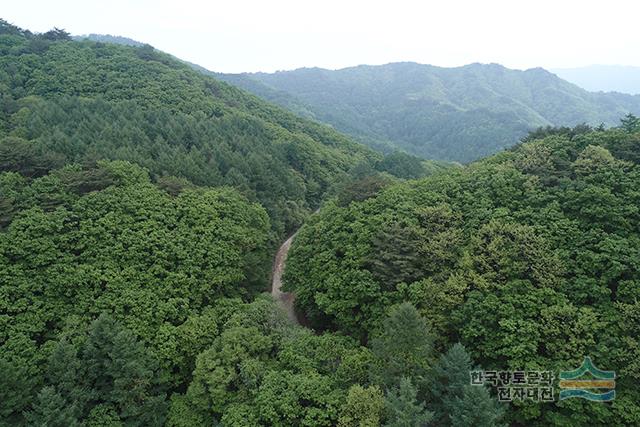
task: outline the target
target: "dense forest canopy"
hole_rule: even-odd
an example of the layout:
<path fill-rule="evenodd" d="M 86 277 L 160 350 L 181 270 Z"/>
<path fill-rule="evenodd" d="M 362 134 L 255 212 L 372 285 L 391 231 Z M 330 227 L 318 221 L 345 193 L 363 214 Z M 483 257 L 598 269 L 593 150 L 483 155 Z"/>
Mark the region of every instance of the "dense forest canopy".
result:
<path fill-rule="evenodd" d="M 64 29 L 35 34 L 0 21 L 0 426 L 324 426 L 357 427 L 556 425 L 640 424 L 639 368 L 640 194 L 640 119 L 629 114 L 618 128 L 540 128 L 511 150 L 464 167 L 425 161 L 401 151 L 382 156 L 325 126 L 301 118 L 204 74 L 148 45 L 123 46 L 120 39 L 74 41 Z M 588 354 L 600 367 L 617 370 L 618 398 L 609 405 L 574 400 L 556 403 L 499 403 L 488 387 L 469 384 L 469 372 L 479 368 L 551 370 L 573 368 Z M 295 239 L 285 272 L 286 283 L 313 329 L 293 324 L 268 294 L 264 296 L 274 244 L 308 220 Z"/>
<path fill-rule="evenodd" d="M 297 117 L 215 79 L 201 75 L 183 63 L 146 45 L 125 46 L 88 40 L 75 41 L 61 28 L 37 35 L 0 20 L 0 311 L 0 425 L 155 425 L 184 422 L 180 412 L 200 353 L 239 334 L 249 340 L 266 339 L 263 358 L 270 358 L 306 337 L 277 317 L 278 310 L 267 300 L 246 304 L 266 289 L 273 244 L 299 225 L 328 193 L 350 196 L 349 177 L 374 182 L 376 189 L 402 178 L 416 178 L 441 167 L 401 153 L 383 157 L 328 128 Z M 341 378 L 332 406 L 337 412 L 339 398 L 356 379 Z M 275 335 L 284 328 L 291 337 L 260 338 L 271 316 Z M 364 352 L 355 342 L 338 338 L 346 351 Z M 220 406 L 205 419 L 221 419 L 228 406 Z M 274 360 L 265 369 L 286 369 Z M 242 316 L 255 308 L 254 320 Z"/>
<path fill-rule="evenodd" d="M 380 66 L 361 66 L 335 70 L 308 68 L 274 73 L 216 74 L 220 78 L 307 117 L 313 117 L 355 137 L 364 143 L 383 151 L 398 148 L 424 158 L 468 162 L 496 152 L 512 145 L 531 130 L 541 126 L 573 126 L 581 123 L 615 125 L 618 119 L 628 113 L 640 114 L 640 97 L 616 93 L 591 93 L 577 87 L 540 68 L 523 71 L 511 70 L 496 64 L 476 64 L 455 68 L 444 68 L 413 63 L 393 63 Z"/>
<path fill-rule="evenodd" d="M 111 43 L 124 45 L 129 46 L 139 47 L 145 44 L 129 38 L 120 36 L 116 36 L 105 34 L 98 34 L 92 33 L 92 34 L 73 36 L 72 38 L 77 41 L 88 40 L 96 42 Z"/>
<path fill-rule="evenodd" d="M 537 369 L 568 370 L 578 367 L 586 354 L 599 364 L 617 372 L 617 398 L 610 405 L 573 399 L 552 404 L 526 402 L 512 405 L 507 418 L 513 425 L 637 425 L 640 421 L 640 396 L 638 392 L 640 344 L 640 293 L 640 119 L 628 115 L 618 129 L 600 130 L 582 126 L 575 129 L 549 129 L 538 131 L 535 138 L 511 150 L 445 174 L 388 187 L 373 197 L 345 205 L 327 205 L 303 227 L 293 244 L 284 278 L 286 287 L 297 294 L 296 302 L 315 327 L 346 333 L 367 342 L 376 336 L 389 306 L 410 301 L 425 318 L 436 348 L 443 350 L 460 341 L 478 364 L 497 370 Z"/>
<path fill-rule="evenodd" d="M 235 88 L 194 71 L 183 63 L 146 45 L 135 47 L 88 41 L 71 41 L 69 35 L 59 29 L 36 36 L 3 22 L 0 31 L 0 96 L 4 105 L 0 113 L 0 143 L 7 156 L 21 161 L 8 170 L 40 174 L 70 162 L 87 163 L 102 159 L 126 160 L 148 168 L 153 177 L 177 177 L 198 185 L 211 186 L 228 185 L 236 187 L 252 200 L 258 201 L 268 210 L 275 231 L 280 235 L 297 227 L 305 214 L 317 208 L 323 194 L 334 184 L 345 178 L 352 167 L 361 162 L 374 166 L 382 157 L 325 126 L 301 119 Z"/>

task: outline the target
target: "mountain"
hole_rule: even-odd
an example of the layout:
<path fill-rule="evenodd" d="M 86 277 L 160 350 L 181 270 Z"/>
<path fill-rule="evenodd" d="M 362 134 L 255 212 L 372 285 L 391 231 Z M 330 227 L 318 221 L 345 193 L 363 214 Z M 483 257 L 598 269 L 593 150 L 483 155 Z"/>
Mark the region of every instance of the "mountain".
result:
<path fill-rule="evenodd" d="M 443 349 L 461 342 L 477 363 L 498 371 L 520 370 L 528 366 L 556 373 L 578 367 L 587 353 L 600 367 L 625 373 L 616 378 L 616 394 L 628 396 L 629 406 L 617 408 L 613 405 L 583 406 L 582 419 L 576 419 L 575 407 L 530 401 L 522 405 L 504 405 L 508 417 L 503 424 L 478 422 L 448 423 L 454 406 L 442 410 L 445 421 L 433 425 L 581 426 L 596 418 L 601 426 L 622 419 L 621 425 L 635 425 L 640 404 L 640 367 L 635 363 L 640 350 L 640 262 L 640 119 L 628 117 L 621 128 L 591 130 L 581 125 L 568 134 L 564 130 L 548 129 L 529 142 L 447 173 L 388 187 L 369 199 L 345 205 L 328 203 L 302 227 L 291 247 L 283 280 L 286 291 L 296 293 L 296 304 L 313 328 L 334 330 L 372 343 L 374 351 L 380 343 L 380 318 L 396 304 L 412 303 L 426 320 L 425 331 L 429 331 L 435 346 Z M 408 316 L 397 323 L 398 342 L 410 342 Z M 458 373 L 468 385 L 468 371 Z M 414 384 L 420 384 L 420 375 L 413 374 Z M 398 348 L 389 349 L 401 358 Z"/>
<path fill-rule="evenodd" d="M 322 124 L 302 118 L 216 79 L 148 45 L 133 46 L 111 41 L 74 40 L 62 29 L 33 33 L 0 21 L 0 426 L 138 426 L 161 427 L 250 426 L 511 425 L 638 425 L 639 333 L 640 119 L 629 114 L 618 128 L 540 128 L 512 149 L 469 165 L 452 168 L 399 152 L 383 156 Z M 469 383 L 469 372 L 531 370 L 526 377 L 541 383 L 540 370 L 553 374 L 576 366 L 589 354 L 601 369 L 616 370 L 617 401 L 610 405 L 550 404 L 528 394 L 523 404 L 502 405 L 488 385 Z M 284 286 L 315 331 L 292 322 L 265 292 L 275 247 L 305 222 L 289 253 L 276 258 L 276 266 L 284 267 Z M 284 98 L 304 109 L 306 104 L 287 94 Z"/>
<path fill-rule="evenodd" d="M 523 71 L 512 70 L 496 64 L 473 64 L 456 68 L 444 68 L 414 63 L 393 63 L 380 66 L 358 66 L 334 71 L 317 68 L 306 68 L 290 71 L 217 76 L 223 79 L 294 111 L 309 111 L 306 115 L 327 123 L 369 145 L 376 148 L 395 147 L 425 158 L 464 162 L 471 161 L 513 145 L 531 129 L 543 126 L 572 126 L 580 123 L 613 125 L 628 112 L 640 113 L 640 97 L 614 93 L 590 93 L 540 68 Z"/>
<path fill-rule="evenodd" d="M 559 77 L 585 89 L 591 91 L 617 92 L 636 95 L 640 94 L 640 67 L 611 65 L 594 65 L 585 67 L 554 69 L 549 70 Z"/>
<path fill-rule="evenodd" d="M 330 334 L 320 337 L 289 323 L 270 299 L 259 295 L 268 288 L 274 246 L 295 230 L 325 199 L 339 194 L 344 204 L 362 198 L 403 178 L 416 178 L 441 167 L 400 152 L 384 157 L 327 126 L 300 117 L 202 73 L 148 45 L 131 45 L 118 38 L 78 41 L 59 28 L 38 35 L 0 20 L 0 345 L 0 425 L 23 426 L 125 425 L 150 426 L 244 425 L 247 418 L 255 425 L 327 425 L 316 420 L 335 420 L 349 388 L 361 379 L 340 372 L 362 371 L 358 365 L 368 351 L 355 340 Z M 245 409 L 263 401 L 259 414 L 254 417 Z M 324 367 L 310 377 L 309 366 Z M 297 401 L 292 413 L 291 408 L 290 391 Z"/>
<path fill-rule="evenodd" d="M 16 150 L 32 150 L 37 158 L 24 158 L 21 165 L 12 166 L 16 172 L 32 170 L 38 161 L 36 176 L 70 163 L 88 163 L 104 159 L 130 161 L 148 169 L 154 179 L 172 176 L 200 186 L 234 186 L 251 200 L 259 202 L 269 211 L 272 227 L 281 236 L 298 225 L 304 214 L 314 210 L 327 190 L 348 175 L 349 169 L 360 162 L 376 163 L 380 156 L 328 127 L 303 119 L 219 80 L 198 73 L 182 62 L 147 45 L 133 46 L 87 40 L 73 42 L 68 35 L 59 29 L 38 36 L 5 24 L 0 29 L 0 89 L 4 107 L 0 112 L 0 138 L 15 138 L 3 143 L 8 153 L 16 157 Z"/>
<path fill-rule="evenodd" d="M 72 39 L 77 41 L 81 41 L 86 40 L 97 42 L 118 44 L 128 46 L 139 47 L 145 44 L 129 38 L 120 36 L 107 35 L 103 34 L 97 34 L 91 33 L 93 34 L 73 36 Z"/>

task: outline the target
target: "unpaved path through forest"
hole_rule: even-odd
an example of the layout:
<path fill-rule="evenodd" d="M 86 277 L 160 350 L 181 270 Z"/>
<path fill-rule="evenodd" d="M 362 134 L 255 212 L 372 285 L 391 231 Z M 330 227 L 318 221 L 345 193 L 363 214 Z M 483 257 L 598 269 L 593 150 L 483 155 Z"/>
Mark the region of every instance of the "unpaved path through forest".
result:
<path fill-rule="evenodd" d="M 277 253 L 274 262 L 273 269 L 271 294 L 274 299 L 286 312 L 290 320 L 297 324 L 300 324 L 294 309 L 295 294 L 291 293 L 282 292 L 282 275 L 284 271 L 286 259 L 292 242 L 297 233 L 290 237 L 282 244 Z"/>

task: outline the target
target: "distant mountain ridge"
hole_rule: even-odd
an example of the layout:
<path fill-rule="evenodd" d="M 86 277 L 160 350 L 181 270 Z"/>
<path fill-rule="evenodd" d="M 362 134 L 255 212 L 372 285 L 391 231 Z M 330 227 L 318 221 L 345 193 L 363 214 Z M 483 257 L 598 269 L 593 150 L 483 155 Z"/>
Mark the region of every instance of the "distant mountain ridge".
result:
<path fill-rule="evenodd" d="M 640 67 L 613 65 L 594 65 L 575 68 L 554 69 L 549 70 L 561 78 L 573 83 L 589 91 L 613 91 L 630 94 L 640 94 Z"/>
<path fill-rule="evenodd" d="M 633 83 L 633 79 L 594 77 L 591 82 L 581 83 L 577 75 L 595 67 L 572 70 L 554 70 L 557 75 L 539 67 L 523 71 L 509 69 L 497 64 L 471 64 L 461 67 L 447 68 L 409 62 L 392 63 L 378 66 L 363 65 L 336 70 L 317 68 L 304 68 L 273 73 L 253 73 L 227 74 L 210 71 L 198 65 L 183 61 L 201 73 L 213 76 L 287 109 L 302 117 L 325 123 L 384 153 L 400 150 L 425 158 L 450 161 L 467 162 L 489 155 L 515 144 L 532 129 L 543 126 L 573 126 L 580 123 L 614 125 L 627 113 L 640 114 L 640 96 L 621 93 L 592 93 L 578 86 L 596 90 L 601 87 L 619 89 L 615 84 Z M 73 36 L 77 39 L 140 47 L 145 44 L 126 37 L 97 34 Z M 603 77 L 606 70 L 595 70 L 591 75 Z M 624 67 L 631 75 L 634 67 Z M 574 82 L 562 80 L 563 75 Z"/>
<path fill-rule="evenodd" d="M 85 35 L 78 35 L 71 37 L 76 41 L 88 40 L 96 42 L 109 43 L 135 47 L 140 47 L 144 45 L 144 43 L 126 37 L 109 35 L 110 34 L 98 34 L 92 33 Z"/>
<path fill-rule="evenodd" d="M 363 65 L 334 71 L 318 68 L 308 68 L 272 73 L 214 74 L 219 78 L 300 114 L 325 122 L 375 148 L 382 149 L 394 147 L 422 157 L 442 160 L 468 162 L 513 145 L 530 130 L 542 126 L 572 126 L 580 123 L 614 125 L 627 113 L 640 114 L 640 97 L 617 93 L 590 93 L 541 68 L 522 71 L 508 69 L 498 64 L 475 64 L 454 68 L 445 68 L 408 62 L 376 66 Z"/>

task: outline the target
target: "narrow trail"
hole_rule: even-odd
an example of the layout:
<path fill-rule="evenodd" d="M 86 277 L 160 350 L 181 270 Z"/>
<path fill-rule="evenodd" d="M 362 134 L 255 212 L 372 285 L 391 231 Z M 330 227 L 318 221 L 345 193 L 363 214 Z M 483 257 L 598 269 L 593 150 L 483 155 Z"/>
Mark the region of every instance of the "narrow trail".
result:
<path fill-rule="evenodd" d="M 282 276 L 284 271 L 286 259 L 293 240 L 297 233 L 295 233 L 282 244 L 277 253 L 274 261 L 273 268 L 271 294 L 274 299 L 285 311 L 290 320 L 297 324 L 301 324 L 295 312 L 294 305 L 295 295 L 292 293 L 286 293 L 281 290 L 282 284 Z"/>

